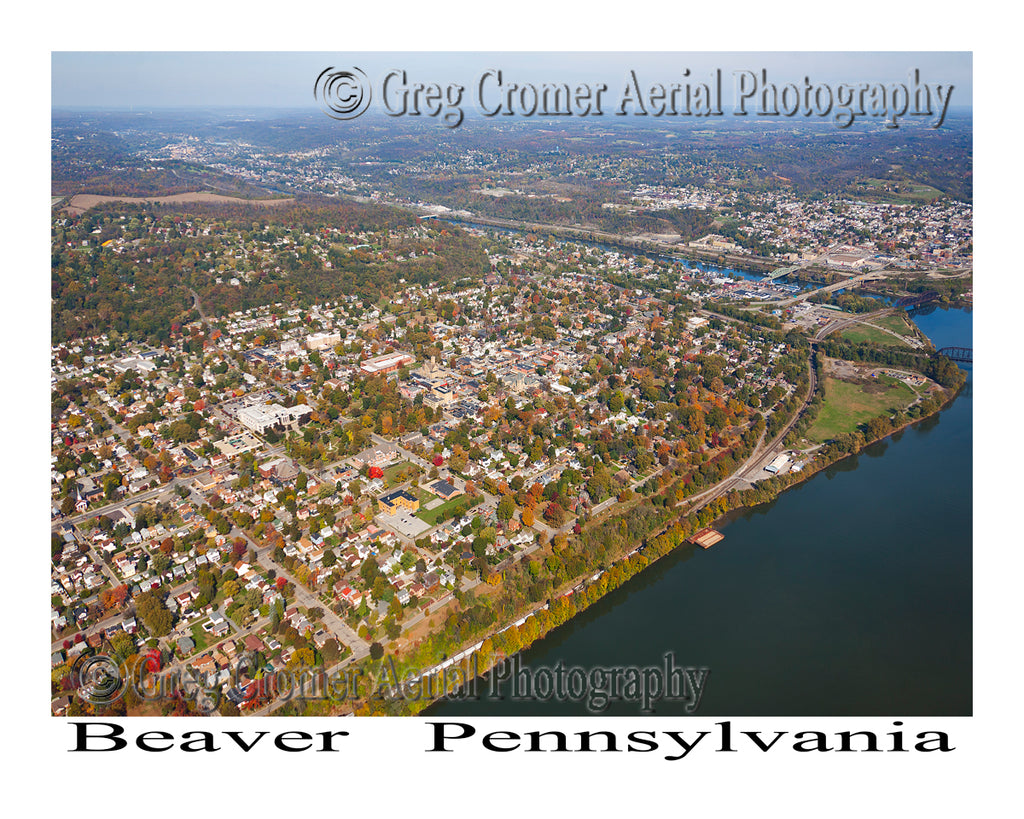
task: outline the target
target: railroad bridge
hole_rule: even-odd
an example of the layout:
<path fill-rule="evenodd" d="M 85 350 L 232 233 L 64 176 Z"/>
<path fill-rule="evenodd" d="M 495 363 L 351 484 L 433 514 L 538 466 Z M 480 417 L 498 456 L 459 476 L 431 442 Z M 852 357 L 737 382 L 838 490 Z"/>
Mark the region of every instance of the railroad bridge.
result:
<path fill-rule="evenodd" d="M 947 358 L 955 362 L 972 363 L 972 348 L 958 347 L 946 347 L 938 350 L 936 354 Z"/>
<path fill-rule="evenodd" d="M 908 309 L 909 310 L 932 302 L 940 298 L 939 292 L 930 291 L 916 296 L 908 296 L 901 299 L 894 306 Z"/>

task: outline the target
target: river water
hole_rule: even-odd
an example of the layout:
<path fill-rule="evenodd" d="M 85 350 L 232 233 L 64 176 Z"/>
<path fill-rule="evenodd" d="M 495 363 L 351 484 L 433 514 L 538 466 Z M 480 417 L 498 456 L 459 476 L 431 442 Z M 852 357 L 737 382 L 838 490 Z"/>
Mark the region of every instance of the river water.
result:
<path fill-rule="evenodd" d="M 583 667 L 661 666 L 668 651 L 677 665 L 710 668 L 698 716 L 894 715 L 969 715 L 972 710 L 972 388 L 970 378 L 962 393 L 942 412 L 836 464 L 766 505 L 732 514 L 718 526 L 726 539 L 706 551 L 685 544 L 519 655 L 522 664 L 531 668 Z M 592 713 L 582 701 L 513 700 L 506 682 L 502 701 L 489 698 L 486 677 L 478 700 L 448 700 L 430 707 L 429 715 L 586 715 Z M 933 308 L 915 315 L 915 321 L 936 346 L 972 346 L 971 312 Z M 636 702 L 611 702 L 602 714 L 640 715 Z M 664 700 L 654 706 L 658 715 L 686 714 L 685 702 Z"/>

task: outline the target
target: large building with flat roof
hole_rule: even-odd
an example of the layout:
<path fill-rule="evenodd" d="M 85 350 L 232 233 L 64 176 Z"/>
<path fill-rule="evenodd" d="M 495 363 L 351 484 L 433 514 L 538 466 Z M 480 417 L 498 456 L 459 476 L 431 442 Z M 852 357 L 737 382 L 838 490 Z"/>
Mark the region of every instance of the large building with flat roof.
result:
<path fill-rule="evenodd" d="M 276 403 L 266 405 L 259 405 L 243 408 L 238 411 L 238 419 L 241 424 L 254 431 L 261 434 L 276 426 L 283 426 L 294 421 L 302 421 L 312 413 L 312 408 L 304 404 L 299 404 L 292 407 L 285 407 Z"/>
<path fill-rule="evenodd" d="M 397 490 L 380 498 L 380 503 L 384 510 L 391 514 L 397 514 L 399 510 L 404 507 L 415 513 L 419 508 L 419 500 L 415 496 L 404 490 Z"/>
<path fill-rule="evenodd" d="M 341 342 L 341 335 L 337 332 L 330 333 L 324 332 L 308 335 L 306 338 L 306 346 L 308 350 L 320 350 L 332 348 Z"/>
<path fill-rule="evenodd" d="M 370 375 L 380 375 L 396 371 L 402 367 L 407 366 L 415 362 L 415 357 L 406 353 L 394 352 L 388 354 L 365 360 L 360 366 L 360 370 L 364 373 Z"/>

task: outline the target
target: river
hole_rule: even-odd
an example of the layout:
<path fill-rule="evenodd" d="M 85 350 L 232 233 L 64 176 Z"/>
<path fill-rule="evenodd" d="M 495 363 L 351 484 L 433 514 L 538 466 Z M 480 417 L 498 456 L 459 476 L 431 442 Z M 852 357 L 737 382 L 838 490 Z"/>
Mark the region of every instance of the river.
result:
<path fill-rule="evenodd" d="M 730 514 L 719 526 L 726 539 L 706 551 L 685 544 L 522 653 L 519 660 L 529 668 L 584 667 L 661 666 L 665 652 L 672 652 L 676 664 L 710 669 L 697 716 L 861 715 L 865 716 L 968 715 L 972 712 L 972 384 L 969 366 L 968 384 L 954 402 L 941 412 L 836 464 L 768 504 Z M 489 715 L 588 715 L 585 703 L 483 698 L 438 702 L 427 711 L 430 716 Z M 932 308 L 915 314 L 915 321 L 936 346 L 972 346 L 971 312 Z M 640 715 L 636 702 L 611 702 L 602 714 Z M 686 714 L 684 702 L 663 700 L 654 707 L 658 715 Z"/>
<path fill-rule="evenodd" d="M 626 245 L 618 245 L 607 242 L 564 236 L 557 239 L 559 243 L 582 245 L 610 252 L 625 253 L 635 256 L 640 255 L 674 264 L 678 264 L 691 271 L 756 282 L 763 281 L 765 273 L 754 273 L 701 260 L 689 258 L 681 255 L 668 255 L 664 253 L 650 252 L 646 253 Z M 459 227 L 467 227 L 515 236 L 522 236 L 529 232 L 518 228 L 494 226 L 467 220 L 441 219 Z M 792 282 L 786 275 L 777 281 L 794 286 L 799 290 L 812 288 L 820 285 L 806 282 Z"/>

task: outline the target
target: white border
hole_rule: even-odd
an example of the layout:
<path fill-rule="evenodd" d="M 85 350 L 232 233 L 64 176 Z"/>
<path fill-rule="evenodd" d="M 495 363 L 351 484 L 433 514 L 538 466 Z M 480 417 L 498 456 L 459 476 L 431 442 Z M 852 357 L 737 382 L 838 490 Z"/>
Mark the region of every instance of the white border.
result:
<path fill-rule="evenodd" d="M 1008 466 L 1020 445 L 1007 452 L 1001 440 L 1016 433 L 1009 350 L 1017 341 L 1012 310 L 1021 304 L 1015 249 L 1019 220 L 1015 209 L 1019 97 L 1010 20 L 975 7 L 948 16 L 937 8 L 898 8 L 889 2 L 864 2 L 830 11 L 822 4 L 693 7 L 632 2 L 606 11 L 590 5 L 567 8 L 529 1 L 496 8 L 478 3 L 352 7 L 294 2 L 281 6 L 219 6 L 197 2 L 151 5 L 111 2 L 33 7 L 30 24 L 8 21 L 19 42 L 27 36 L 27 49 L 7 55 L 6 155 L 13 182 L 4 210 L 12 267 L 6 272 L 8 321 L 4 323 L 5 368 L 10 386 L 4 429 L 17 439 L 4 474 L 7 519 L 16 521 L 6 547 L 19 561 L 9 565 L 6 632 L 14 637 L 6 705 L 15 718 L 8 722 L 4 743 L 20 760 L 10 780 L 45 804 L 85 816 L 126 809 L 161 816 L 196 810 L 370 810 L 435 815 L 469 810 L 505 814 L 597 811 L 598 815 L 659 808 L 674 812 L 723 808 L 728 816 L 741 809 L 846 815 L 911 813 L 947 816 L 982 812 L 1008 789 L 1016 672 L 1016 622 L 1008 602 L 1015 599 L 1020 536 L 1002 513 L 1013 508 Z M 47 667 L 34 624 L 47 622 L 36 583 L 41 545 L 36 522 L 49 516 L 40 489 L 47 481 L 38 439 L 48 440 L 48 292 L 44 267 L 49 239 L 43 208 L 48 174 L 50 50 L 182 49 L 203 50 L 490 50 L 555 49 L 759 50 L 778 49 L 974 50 L 975 54 L 977 303 L 975 400 L 977 413 L 975 543 L 975 718 L 906 720 L 907 724 L 949 730 L 959 748 L 955 754 L 696 755 L 672 764 L 648 755 L 571 755 L 423 754 L 425 727 L 418 721 L 345 720 L 358 726 L 358 745 L 350 754 L 247 757 L 224 753 L 200 760 L 211 777 L 180 755 L 64 755 L 72 733 L 66 722 L 49 718 L 34 675 Z M 890 720 L 734 719 L 745 730 L 888 728 Z M 611 721 L 474 719 L 479 729 L 597 728 Z M 691 720 L 642 720 L 643 729 L 695 730 Z M 22 676 L 17 667 L 25 662 L 33 671 Z"/>

